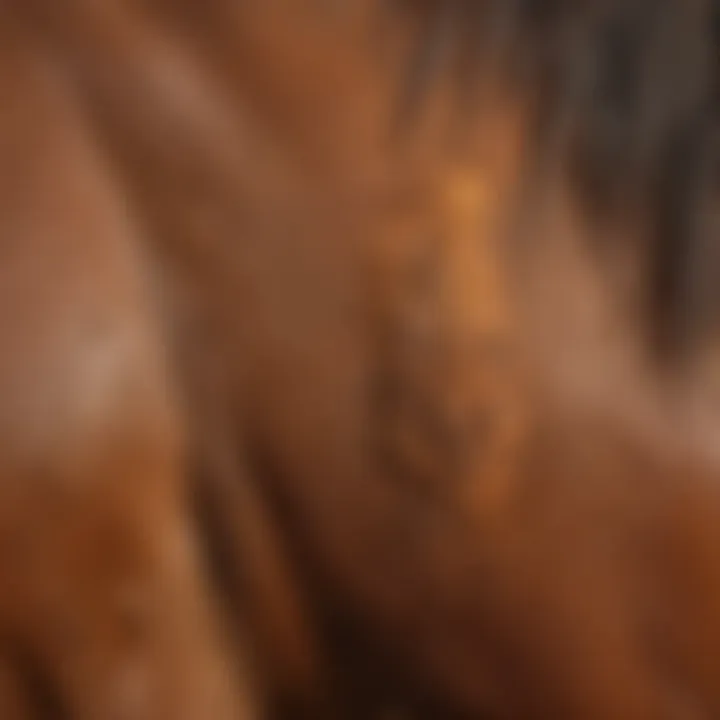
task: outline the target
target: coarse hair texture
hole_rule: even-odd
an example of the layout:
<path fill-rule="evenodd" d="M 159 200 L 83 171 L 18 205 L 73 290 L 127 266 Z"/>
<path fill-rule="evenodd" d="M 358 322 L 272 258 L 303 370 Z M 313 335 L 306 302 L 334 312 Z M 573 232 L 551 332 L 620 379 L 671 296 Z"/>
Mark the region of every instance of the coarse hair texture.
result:
<path fill-rule="evenodd" d="M 648 233 L 647 301 L 656 349 L 673 355 L 699 334 L 714 331 L 718 318 L 719 230 L 714 210 L 717 205 L 720 115 L 719 37 L 720 5 L 712 0 L 625 0 L 566 2 L 562 0 L 448 0 L 405 0 L 404 9 L 419 18 L 422 27 L 408 83 L 428 88 L 446 68 L 439 69 L 434 49 L 451 34 L 453 71 L 464 77 L 463 92 L 471 92 L 478 75 L 493 62 L 506 81 L 531 98 L 537 132 L 535 147 L 542 157 L 561 162 L 588 217 L 598 225 L 629 217 L 642 218 Z"/>

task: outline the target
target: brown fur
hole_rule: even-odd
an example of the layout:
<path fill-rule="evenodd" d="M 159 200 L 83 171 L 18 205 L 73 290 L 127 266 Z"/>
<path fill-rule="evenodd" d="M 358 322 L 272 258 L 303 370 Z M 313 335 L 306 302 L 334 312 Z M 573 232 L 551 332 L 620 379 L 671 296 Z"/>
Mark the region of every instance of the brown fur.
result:
<path fill-rule="evenodd" d="M 600 264 L 585 241 L 595 230 L 569 190 L 566 172 L 550 165 L 535 185 L 527 162 L 535 135 L 529 97 L 488 66 L 477 77 L 479 100 L 469 115 L 459 112 L 452 72 L 430 87 L 410 126 L 397 127 L 397 98 L 413 33 L 403 16 L 383 20 L 359 3 L 263 2 L 138 0 L 121 2 L 19 0 L 0 4 L 0 143 L 2 234 L 0 273 L 0 457 L 0 709 L 18 720 L 62 713 L 71 719 L 259 718 L 284 709 L 288 717 L 371 717 L 392 703 L 445 717 L 618 719 L 712 717 L 720 711 L 720 501 L 713 441 L 718 428 L 706 393 L 713 379 L 699 361 L 668 381 L 642 341 L 636 249 Z M 608 233 L 640 232 L 629 222 L 616 222 Z"/>

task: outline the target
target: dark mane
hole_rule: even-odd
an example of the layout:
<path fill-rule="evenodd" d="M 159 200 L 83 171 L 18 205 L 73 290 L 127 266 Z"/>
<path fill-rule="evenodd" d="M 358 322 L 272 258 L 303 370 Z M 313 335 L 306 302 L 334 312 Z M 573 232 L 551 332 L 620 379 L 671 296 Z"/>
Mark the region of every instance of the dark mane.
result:
<path fill-rule="evenodd" d="M 472 83 L 489 59 L 499 62 L 504 82 L 511 82 L 530 99 L 535 117 L 537 158 L 560 163 L 588 220 L 596 225 L 639 217 L 648 235 L 648 301 L 657 341 L 663 351 L 679 348 L 717 320 L 718 293 L 714 289 L 720 276 L 720 261 L 712 212 L 717 184 L 719 113 L 718 33 L 720 6 L 708 0 L 626 0 L 565 2 L 561 0 L 503 0 L 476 2 L 469 0 L 405 0 L 424 28 L 408 82 L 428 88 L 443 70 L 432 65 L 433 47 L 452 33 L 452 67 L 464 76 L 464 92 L 472 91 Z"/>

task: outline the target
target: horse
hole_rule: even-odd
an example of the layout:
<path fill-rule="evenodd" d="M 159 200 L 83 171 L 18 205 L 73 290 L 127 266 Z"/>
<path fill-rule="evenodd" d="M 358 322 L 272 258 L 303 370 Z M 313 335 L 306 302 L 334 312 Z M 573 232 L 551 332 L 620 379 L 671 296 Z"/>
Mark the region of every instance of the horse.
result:
<path fill-rule="evenodd" d="M 711 0 L 536 2 L 402 0 L 398 2 L 114 0 L 8 0 L 0 5 L 1 142 L 0 383 L 0 712 L 9 719 L 375 718 L 394 713 L 446 718 L 628 720 L 714 717 L 720 710 L 720 498 L 716 442 L 714 249 L 717 12 Z"/>

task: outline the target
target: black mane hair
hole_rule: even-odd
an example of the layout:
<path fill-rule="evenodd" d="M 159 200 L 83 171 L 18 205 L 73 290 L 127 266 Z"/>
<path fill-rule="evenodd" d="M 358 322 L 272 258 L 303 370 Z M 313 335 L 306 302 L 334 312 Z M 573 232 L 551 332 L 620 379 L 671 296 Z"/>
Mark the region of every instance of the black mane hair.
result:
<path fill-rule="evenodd" d="M 405 0 L 406 9 L 415 14 L 423 28 L 410 83 L 427 85 L 433 82 L 433 46 L 451 33 L 455 68 L 482 68 L 491 53 L 495 61 L 499 56 L 506 80 L 531 97 L 539 151 L 562 152 L 562 162 L 587 216 L 596 224 L 636 213 L 648 219 L 648 300 L 659 350 L 673 352 L 715 328 L 720 317 L 720 228 L 714 212 L 720 172 L 720 3 L 715 0 Z"/>

